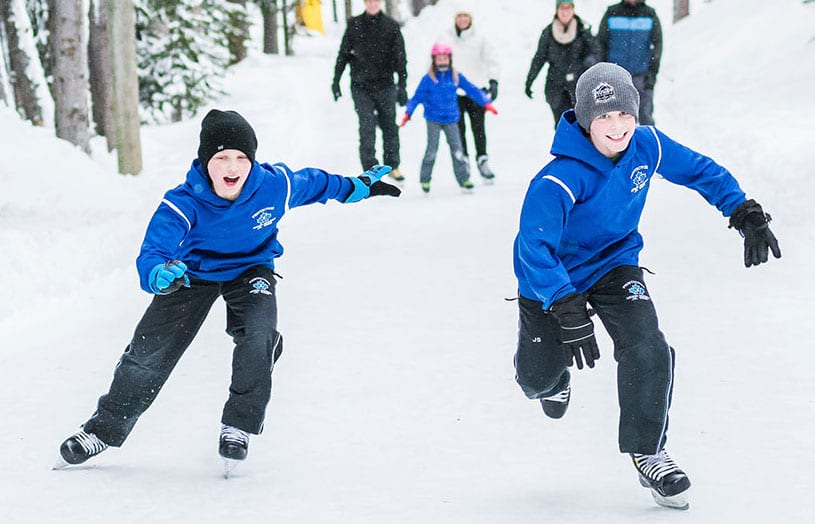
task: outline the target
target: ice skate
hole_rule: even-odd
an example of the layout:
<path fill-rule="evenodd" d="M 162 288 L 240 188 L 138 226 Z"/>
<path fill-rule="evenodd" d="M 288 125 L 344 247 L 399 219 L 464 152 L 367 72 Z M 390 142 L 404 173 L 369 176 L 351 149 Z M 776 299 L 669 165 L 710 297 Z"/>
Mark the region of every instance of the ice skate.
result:
<path fill-rule="evenodd" d="M 97 455 L 107 449 L 109 446 L 101 440 L 93 433 L 87 433 L 83 430 L 81 430 L 65 440 L 60 447 L 60 457 L 52 469 L 61 469 L 71 465 L 77 465 L 83 463 L 92 457 Z"/>
<path fill-rule="evenodd" d="M 563 417 L 569 406 L 571 389 L 570 385 L 567 385 L 567 387 L 561 391 L 548 397 L 541 398 L 540 401 L 544 412 L 549 418 L 558 419 Z"/>
<path fill-rule="evenodd" d="M 405 177 L 403 176 L 398 168 L 395 168 L 390 171 L 388 175 L 394 181 L 398 183 L 403 183 L 405 179 Z"/>
<path fill-rule="evenodd" d="M 674 509 L 686 510 L 690 507 L 687 497 L 687 491 L 691 485 L 689 478 L 674 462 L 664 449 L 655 455 L 631 454 L 633 462 L 639 474 L 639 481 L 642 486 L 650 489 L 656 503 L 662 506 Z"/>
<path fill-rule="evenodd" d="M 222 425 L 219 443 L 219 454 L 224 460 L 224 478 L 228 478 L 240 462 L 246 459 L 248 452 L 248 448 L 249 434 L 244 431 L 232 426 Z"/>
<path fill-rule="evenodd" d="M 468 180 L 464 181 L 460 186 L 464 194 L 472 194 L 473 192 L 474 185 L 472 181 L 468 179 Z"/>
<path fill-rule="evenodd" d="M 495 174 L 493 173 L 488 164 L 488 155 L 482 155 L 477 157 L 477 164 L 481 177 L 484 179 L 485 183 L 490 184 L 494 183 Z"/>
<path fill-rule="evenodd" d="M 429 194 L 430 190 L 430 182 L 420 182 L 421 188 L 424 194 Z"/>

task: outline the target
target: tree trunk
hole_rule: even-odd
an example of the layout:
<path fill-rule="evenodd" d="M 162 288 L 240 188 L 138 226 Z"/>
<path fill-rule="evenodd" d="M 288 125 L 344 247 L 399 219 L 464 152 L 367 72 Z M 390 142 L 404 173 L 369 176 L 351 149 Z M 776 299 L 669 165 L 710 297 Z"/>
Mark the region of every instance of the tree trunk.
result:
<path fill-rule="evenodd" d="M 53 87 L 55 106 L 56 135 L 76 145 L 86 152 L 90 152 L 89 142 L 88 89 L 88 60 L 83 0 L 61 0 L 52 4 L 54 8 L 50 11 L 49 16 L 51 34 L 50 41 L 53 59 Z"/>
<path fill-rule="evenodd" d="M 106 138 L 107 151 L 112 151 L 114 147 L 113 111 L 112 106 L 111 52 L 109 34 L 109 16 L 106 0 L 91 0 L 89 11 L 89 38 L 88 49 L 89 77 L 92 115 L 96 133 Z"/>
<path fill-rule="evenodd" d="M 8 98 L 13 101 L 12 107 L 15 107 L 22 117 L 38 126 L 50 125 L 53 117 L 50 104 L 45 108 L 45 104 L 51 100 L 34 41 L 31 23 L 26 12 L 23 0 L 2 0 L 0 4 L 0 22 L 3 26 L 8 52 L 8 77 L 11 88 Z"/>
<path fill-rule="evenodd" d="M 338 22 L 337 0 L 332 0 L 332 12 L 334 24 Z"/>
<path fill-rule="evenodd" d="M 277 0 L 263 0 L 260 5 L 263 18 L 263 53 L 268 54 L 278 54 L 279 52 L 277 33 L 278 33 L 278 9 Z"/>
<path fill-rule="evenodd" d="M 385 11 L 388 15 L 392 17 L 398 21 L 401 21 L 401 16 L 398 8 L 399 0 L 385 0 Z"/>
<path fill-rule="evenodd" d="M 689 0 L 674 0 L 674 4 L 673 21 L 675 23 L 688 16 L 689 16 Z"/>
<path fill-rule="evenodd" d="M 437 0 L 411 0 L 412 7 L 412 11 L 414 16 L 418 16 L 420 12 L 425 6 L 430 5 L 435 5 L 437 2 Z"/>
<path fill-rule="evenodd" d="M 294 54 L 291 44 L 291 40 L 293 37 L 295 26 L 294 22 L 289 23 L 289 11 L 294 9 L 296 1 L 290 7 L 287 0 L 282 0 L 283 7 L 282 8 L 282 15 L 284 35 L 284 51 L 286 56 L 290 56 Z"/>
<path fill-rule="evenodd" d="M 248 21 L 248 16 L 236 22 L 238 24 L 230 28 L 229 41 L 229 47 L 231 59 L 230 64 L 234 64 L 239 62 L 246 58 L 247 54 L 247 49 L 246 42 L 250 39 Z M 230 3 L 239 4 L 246 10 L 246 0 L 228 0 Z"/>
<path fill-rule="evenodd" d="M 346 0 L 344 1 L 345 9 L 345 16 L 346 20 L 351 18 L 353 15 L 351 0 Z"/>
<path fill-rule="evenodd" d="M 139 97 L 136 53 L 135 16 L 132 0 L 107 0 L 110 32 L 110 41 L 116 43 L 112 48 L 113 112 L 115 144 L 117 149 L 119 173 L 137 175 L 142 168 L 140 136 Z"/>

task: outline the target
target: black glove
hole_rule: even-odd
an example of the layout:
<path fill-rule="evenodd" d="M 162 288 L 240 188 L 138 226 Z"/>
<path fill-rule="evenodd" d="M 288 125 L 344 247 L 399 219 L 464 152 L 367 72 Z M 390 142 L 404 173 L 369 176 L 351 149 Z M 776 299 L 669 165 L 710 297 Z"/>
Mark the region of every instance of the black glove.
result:
<path fill-rule="evenodd" d="M 647 72 L 644 77 L 644 88 L 647 90 L 653 90 L 655 86 L 657 74 L 652 72 Z"/>
<path fill-rule="evenodd" d="M 525 88 L 525 92 L 526 96 L 530 99 L 533 99 L 533 93 L 531 84 L 526 84 Z"/>
<path fill-rule="evenodd" d="M 745 268 L 768 261 L 768 250 L 771 250 L 775 258 L 781 258 L 781 254 L 777 239 L 771 231 L 768 225 L 771 220 L 771 216 L 763 212 L 762 207 L 755 200 L 751 199 L 741 204 L 733 213 L 730 218 L 729 227 L 737 229 L 744 239 L 744 258 Z"/>
<path fill-rule="evenodd" d="M 495 101 L 497 97 L 498 93 L 498 84 L 497 80 L 493 79 L 489 79 L 489 84 L 488 93 L 492 101 Z"/>
<path fill-rule="evenodd" d="M 339 99 L 342 95 L 339 83 L 338 81 L 334 81 L 331 86 L 332 92 L 335 102 Z"/>
<path fill-rule="evenodd" d="M 352 185 L 351 193 L 341 202 L 346 203 L 353 203 L 372 196 L 390 196 L 397 197 L 401 194 L 401 190 L 395 186 L 381 181 L 382 178 L 393 170 L 390 166 L 375 165 L 361 175 L 355 178 L 347 177 Z"/>
<path fill-rule="evenodd" d="M 599 359 L 600 355 L 594 334 L 593 323 L 589 316 L 585 295 L 574 293 L 558 300 L 553 303 L 550 310 L 560 325 L 559 339 L 567 356 L 568 366 L 572 366 L 575 360 L 579 369 L 583 369 L 583 358 L 589 368 L 593 368 L 595 360 Z"/>
<path fill-rule="evenodd" d="M 405 86 L 399 85 L 397 88 L 397 94 L 396 99 L 397 103 L 400 107 L 404 107 L 407 103 L 408 97 L 407 91 Z"/>

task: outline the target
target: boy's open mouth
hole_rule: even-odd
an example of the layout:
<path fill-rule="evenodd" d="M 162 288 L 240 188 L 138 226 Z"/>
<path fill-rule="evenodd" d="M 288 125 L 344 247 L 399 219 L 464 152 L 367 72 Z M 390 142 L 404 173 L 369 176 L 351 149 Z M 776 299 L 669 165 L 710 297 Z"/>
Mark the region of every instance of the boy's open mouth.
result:
<path fill-rule="evenodd" d="M 240 179 L 240 177 L 224 177 L 223 179 L 226 184 L 231 186 L 237 184 L 237 183 Z"/>

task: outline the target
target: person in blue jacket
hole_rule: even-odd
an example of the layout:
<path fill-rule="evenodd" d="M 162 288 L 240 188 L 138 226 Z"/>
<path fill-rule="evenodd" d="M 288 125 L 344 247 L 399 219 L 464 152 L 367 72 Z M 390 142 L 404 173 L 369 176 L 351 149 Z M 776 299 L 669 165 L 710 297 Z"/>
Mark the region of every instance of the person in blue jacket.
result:
<path fill-rule="evenodd" d="M 178 361 L 192 341 L 219 295 L 227 306 L 227 331 L 234 341 L 231 383 L 221 419 L 219 454 L 232 462 L 247 457 L 249 435 L 262 432 L 266 406 L 271 396 L 271 371 L 282 350 L 282 338 L 277 328 L 274 260 L 284 253 L 278 238 L 278 224 L 289 208 L 334 200 L 349 204 L 376 195 L 400 196 L 400 189 L 379 180 L 392 169 L 388 166 L 375 166 L 354 179 L 310 167 L 294 171 L 284 164 L 256 163 L 257 138 L 250 124 L 238 112 L 211 110 L 202 121 L 198 153 L 183 184 L 167 192 L 150 220 L 136 265 L 142 289 L 154 296 L 116 368 L 110 390 L 99 399 L 96 411 L 77 433 L 65 440 L 60 449 L 62 461 L 57 467 L 82 463 L 111 446 L 121 446 L 139 418 L 153 402 Z"/>
<path fill-rule="evenodd" d="M 437 42 L 431 49 L 432 64 L 429 71 L 421 80 L 413 96 L 407 102 L 405 114 L 400 123 L 400 128 L 406 124 L 419 104 L 424 104 L 424 116 L 427 126 L 427 144 L 420 172 L 420 184 L 425 193 L 429 193 L 432 172 L 438 150 L 440 133 L 444 132 L 451 154 L 454 174 L 459 185 L 465 192 L 470 192 L 474 186 L 470 178 L 468 158 L 464 153 L 458 128 L 458 121 L 461 116 L 456 91 L 461 89 L 473 100 L 487 111 L 498 114 L 488 96 L 452 66 L 452 47 L 444 42 Z"/>
<path fill-rule="evenodd" d="M 609 6 L 601 20 L 595 41 L 596 45 L 595 53 L 598 61 L 615 63 L 626 69 L 633 77 L 633 82 L 640 96 L 639 121 L 640 125 L 654 125 L 653 112 L 654 89 L 659 71 L 663 47 L 663 38 L 660 20 L 655 10 L 646 4 L 644 0 L 621 0 L 619 3 Z"/>
<path fill-rule="evenodd" d="M 515 358 L 516 380 L 528 398 L 540 400 L 544 413 L 551 418 L 563 417 L 571 400 L 570 366 L 591 367 L 600 356 L 589 308 L 598 316 L 614 343 L 614 358 L 617 363 L 620 451 L 631 455 L 643 486 L 650 487 L 658 503 L 672 507 L 686 508 L 689 479 L 664 450 L 674 374 L 674 351 L 658 327 L 658 318 L 637 259 L 644 244 L 638 226 L 652 178 L 657 172 L 670 182 L 692 188 L 729 219 L 729 223 L 744 236 L 744 264 L 748 267 L 768 261 L 768 250 L 778 259 L 781 255 L 776 238 L 768 227 L 770 218 L 754 200 L 748 199 L 731 173 L 711 159 L 672 140 L 654 127 L 637 125 L 639 97 L 628 72 L 613 63 L 597 63 L 579 77 L 576 88 L 576 106 L 561 116 L 550 151 L 554 157 L 531 181 L 521 210 L 519 231 L 514 242 L 514 270 L 518 281 L 520 318 L 518 346 Z"/>

